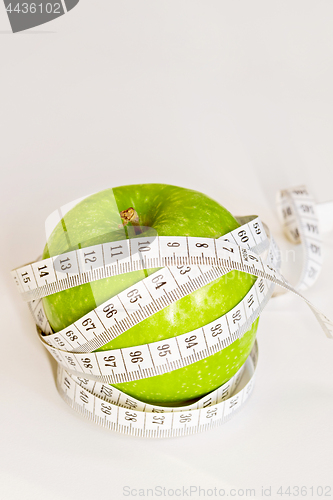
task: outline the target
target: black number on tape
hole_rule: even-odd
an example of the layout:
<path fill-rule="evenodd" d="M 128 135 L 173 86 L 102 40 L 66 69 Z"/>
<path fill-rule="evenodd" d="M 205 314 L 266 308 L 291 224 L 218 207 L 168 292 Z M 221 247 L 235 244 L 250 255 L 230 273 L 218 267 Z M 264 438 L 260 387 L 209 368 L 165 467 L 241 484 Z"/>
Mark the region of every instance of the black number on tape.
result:
<path fill-rule="evenodd" d="M 248 303 L 248 307 L 252 307 L 252 306 L 254 303 L 254 298 L 253 294 L 251 294 L 248 299 L 247 301 Z"/>
<path fill-rule="evenodd" d="M 187 266 L 186 267 L 184 270 L 184 267 L 186 266 L 183 265 L 179 266 L 176 266 L 178 267 L 176 268 L 180 270 L 180 274 L 185 275 L 183 274 L 187 274 L 186 273 L 191 271 L 191 267 Z"/>
<path fill-rule="evenodd" d="M 108 304 L 103 308 L 103 312 L 104 312 L 107 318 L 109 318 L 113 316 L 115 314 L 117 314 L 117 310 L 115 309 L 113 304 Z"/>
<path fill-rule="evenodd" d="M 127 398 L 125 402 L 126 407 L 128 407 L 130 409 L 135 409 L 137 406 L 137 402 L 134 401 L 128 398 Z"/>
<path fill-rule="evenodd" d="M 83 363 L 85 368 L 87 369 L 91 369 L 93 368 L 93 364 L 92 366 L 90 358 L 81 358 L 81 360 Z"/>
<path fill-rule="evenodd" d="M 212 399 L 210 398 L 203 403 L 203 408 L 205 408 L 211 405 L 212 401 Z"/>
<path fill-rule="evenodd" d="M 85 261 L 86 265 L 89 262 L 96 262 L 97 258 L 94 254 L 95 254 L 95 251 L 90 252 L 84 253 Z M 90 255 L 93 257 L 86 257 Z"/>
<path fill-rule="evenodd" d="M 237 405 L 239 401 L 238 398 L 234 398 L 236 399 L 231 399 L 230 404 L 230 408 L 232 408 Z"/>
<path fill-rule="evenodd" d="M 125 419 L 129 421 L 133 421 L 136 422 L 137 420 L 137 413 L 135 413 L 125 412 Z"/>
<path fill-rule="evenodd" d="M 76 366 L 76 364 L 74 360 L 71 356 L 66 355 L 65 357 L 70 365 L 72 366 Z"/>
<path fill-rule="evenodd" d="M 101 410 L 104 414 L 109 415 L 111 415 L 111 411 L 112 409 L 111 405 L 108 405 L 103 402 L 101 404 Z"/>
<path fill-rule="evenodd" d="M 111 247 L 111 258 L 116 255 L 120 255 L 124 253 L 121 251 L 117 253 L 114 253 L 113 255 L 112 250 L 115 250 L 123 247 L 120 245 L 116 247 Z"/>
<path fill-rule="evenodd" d="M 61 270 L 65 271 L 66 270 L 71 268 L 72 266 L 70 262 L 69 263 L 70 259 L 68 256 L 66 259 L 60 260 L 61 268 Z M 68 265 L 62 264 L 66 262 L 67 262 L 68 262 Z"/>
<path fill-rule="evenodd" d="M 158 346 L 157 348 L 160 352 L 159 351 L 159 356 L 163 357 L 169 354 L 171 355 L 170 345 L 169 344 L 165 344 L 161 346 Z"/>
<path fill-rule="evenodd" d="M 236 312 L 232 314 L 233 321 L 234 325 L 236 322 L 241 320 L 241 312 L 242 311 L 238 310 Z"/>
<path fill-rule="evenodd" d="M 246 234 L 246 231 L 244 230 L 240 230 L 238 233 L 238 235 L 243 243 L 244 243 L 248 242 L 249 238 Z"/>
<path fill-rule="evenodd" d="M 287 217 L 292 215 L 292 211 L 290 206 L 287 207 L 282 210 L 282 211 L 284 219 L 288 218 Z"/>
<path fill-rule="evenodd" d="M 73 342 L 74 341 L 78 339 L 78 336 L 74 334 L 75 333 L 71 330 L 67 331 L 66 332 L 66 336 L 70 338 L 68 339 Z"/>
<path fill-rule="evenodd" d="M 25 273 L 21 273 L 21 277 L 22 276 L 24 283 L 29 283 L 27 282 L 31 281 L 29 276 L 27 276 L 25 275 L 29 275 L 28 274 L 26 271 Z M 27 277 L 23 278 L 24 276 L 26 276 Z"/>
<path fill-rule="evenodd" d="M 314 277 L 317 272 L 317 270 L 311 266 L 309 269 L 308 274 L 308 275 L 310 278 Z"/>
<path fill-rule="evenodd" d="M 164 415 L 158 416 L 154 415 L 153 418 L 152 422 L 158 424 L 164 424 L 165 417 Z"/>
<path fill-rule="evenodd" d="M 259 282 L 259 285 L 258 283 L 260 293 L 264 293 L 263 292 L 265 288 L 263 279 L 262 278 Z"/>
<path fill-rule="evenodd" d="M 191 421 L 192 416 L 189 412 L 189 414 L 181 414 L 180 417 L 180 423 L 186 423 Z"/>
<path fill-rule="evenodd" d="M 217 412 L 217 408 L 214 408 L 207 410 L 206 418 L 211 418 L 215 416 L 216 416 Z"/>
<path fill-rule="evenodd" d="M 212 336 L 215 337 L 218 335 L 222 333 L 222 329 L 221 324 L 218 324 L 216 325 L 212 327 L 211 326 Z"/>
<path fill-rule="evenodd" d="M 71 384 L 68 378 L 66 376 L 64 379 L 64 384 L 67 389 L 70 389 L 71 385 Z"/>
<path fill-rule="evenodd" d="M 127 293 L 127 295 L 130 299 L 130 302 L 133 303 L 137 302 L 138 299 L 142 297 L 137 289 L 134 289 Z"/>
<path fill-rule="evenodd" d="M 78 381 L 79 380 L 81 384 L 86 385 L 89 383 L 89 380 L 84 378 L 78 377 Z"/>
<path fill-rule="evenodd" d="M 103 384 L 100 390 L 100 393 L 106 395 L 104 396 L 110 397 L 112 396 L 112 392 L 113 392 L 111 387 L 106 386 Z"/>
<path fill-rule="evenodd" d="M 88 318 L 83 321 L 82 322 L 82 326 L 84 326 L 86 330 L 86 331 L 91 330 L 96 328 L 95 324 L 93 323 L 91 318 Z"/>
<path fill-rule="evenodd" d="M 48 271 L 43 271 L 43 269 L 47 269 L 47 267 L 45 264 L 44 266 L 38 267 L 38 269 L 40 277 L 41 278 L 46 276 L 50 274 L 49 273 Z"/>
<path fill-rule="evenodd" d="M 104 356 L 105 366 L 109 366 L 115 368 L 116 366 L 116 360 L 115 356 L 106 356 L 105 358 Z"/>
<path fill-rule="evenodd" d="M 130 355 L 132 359 L 131 360 L 132 363 L 136 363 L 141 362 L 143 361 L 142 352 L 140 351 L 134 351 L 136 352 L 131 352 Z"/>
<path fill-rule="evenodd" d="M 80 399 L 81 399 L 83 403 L 87 404 L 89 402 L 89 398 L 87 394 L 88 393 L 83 392 L 85 391 L 80 391 Z"/>
<path fill-rule="evenodd" d="M 307 223 L 306 226 L 309 232 L 311 232 L 317 234 L 319 233 L 318 226 L 314 224 Z"/>
<path fill-rule="evenodd" d="M 229 392 L 229 387 L 227 387 L 223 389 L 222 392 L 221 399 L 222 401 L 228 396 Z"/>
<path fill-rule="evenodd" d="M 139 242 L 138 245 L 139 248 L 138 248 L 140 252 L 146 252 L 151 250 L 150 245 L 149 247 L 150 243 L 151 242 L 148 241 L 144 242 Z"/>
<path fill-rule="evenodd" d="M 308 205 L 302 204 L 300 207 L 303 212 L 307 213 L 311 213 L 313 214 L 314 212 L 313 207 L 310 205 Z"/>
<path fill-rule="evenodd" d="M 321 250 L 319 246 L 315 244 L 311 243 L 310 246 L 311 251 L 316 254 L 320 255 L 321 254 Z"/>
<path fill-rule="evenodd" d="M 38 323 L 42 326 L 42 325 L 44 321 L 44 314 L 42 309 L 40 309 L 37 314 L 37 319 Z"/>
<path fill-rule="evenodd" d="M 163 275 L 156 275 L 152 280 L 152 282 L 156 285 L 155 288 L 156 290 L 165 285 L 168 282 L 163 282 Z"/>
<path fill-rule="evenodd" d="M 194 335 L 190 336 L 191 337 L 185 339 L 187 349 L 190 348 L 191 348 L 198 344 L 199 343 L 194 341 L 198 338 L 197 337 L 196 335 Z"/>

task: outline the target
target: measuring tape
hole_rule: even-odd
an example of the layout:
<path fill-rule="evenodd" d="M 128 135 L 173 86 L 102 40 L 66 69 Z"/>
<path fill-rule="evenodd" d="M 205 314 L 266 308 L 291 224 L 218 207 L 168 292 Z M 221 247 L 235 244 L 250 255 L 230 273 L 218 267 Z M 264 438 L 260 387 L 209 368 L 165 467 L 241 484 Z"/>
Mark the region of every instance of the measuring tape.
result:
<path fill-rule="evenodd" d="M 223 350 L 246 332 L 265 307 L 277 284 L 285 291 L 291 291 L 305 300 L 329 338 L 333 338 L 333 323 L 300 293 L 317 280 L 322 262 L 322 247 L 316 205 L 305 187 L 281 191 L 278 197 L 278 211 L 287 235 L 296 243 L 302 242 L 305 256 L 301 277 L 296 287 L 292 287 L 280 273 L 281 261 L 279 250 L 267 227 L 255 216 L 237 218 L 242 226 L 218 239 L 189 237 L 145 236 L 117 241 L 117 252 L 113 252 L 115 243 L 95 245 L 32 263 L 11 272 L 20 293 L 27 302 L 35 319 L 40 340 L 58 363 L 57 387 L 64 400 L 74 409 L 107 428 L 134 435 L 160 437 L 183 435 L 200 431 L 227 420 L 241 408 L 252 392 L 258 356 L 258 350 L 256 341 L 245 365 L 229 382 L 189 406 L 167 407 L 145 404 L 108 385 L 147 378 L 182 368 Z M 231 311 L 203 327 L 169 339 L 134 347 L 97 352 L 93 352 L 135 325 L 185 296 L 226 274 L 233 269 L 259 277 L 245 296 Z M 97 307 L 65 329 L 54 334 L 43 309 L 42 297 L 82 284 L 128 272 L 157 267 L 162 268 Z M 247 370 L 248 382 L 239 390 L 239 382 Z M 185 274 L 181 272 L 184 266 L 188 266 Z M 87 262 L 86 255 L 95 257 Z"/>

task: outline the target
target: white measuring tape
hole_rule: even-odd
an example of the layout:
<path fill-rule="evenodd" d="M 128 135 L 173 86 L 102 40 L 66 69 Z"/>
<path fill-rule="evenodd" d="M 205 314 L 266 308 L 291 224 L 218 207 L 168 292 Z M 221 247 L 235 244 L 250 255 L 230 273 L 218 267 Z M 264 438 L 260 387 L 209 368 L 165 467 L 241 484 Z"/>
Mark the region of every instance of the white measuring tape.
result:
<path fill-rule="evenodd" d="M 328 337 L 333 339 L 333 323 L 298 292 L 311 286 L 317 278 L 322 262 L 322 249 L 316 205 L 305 187 L 281 191 L 278 200 L 279 213 L 287 234 L 295 242 L 302 241 L 305 256 L 300 280 L 294 289 L 280 273 L 281 262 L 279 249 L 272 237 L 268 238 L 263 225 L 258 217 L 239 217 L 240 227 L 218 239 L 189 237 L 145 236 L 120 241 L 109 243 L 79 249 L 27 265 L 11 272 L 21 295 L 28 303 L 36 322 L 40 340 L 58 363 L 57 387 L 61 395 L 70 406 L 94 421 L 110 429 L 135 435 L 158 437 L 182 435 L 197 432 L 229 419 L 245 402 L 252 391 L 258 354 L 256 342 L 247 361 L 235 376 L 221 387 L 186 407 L 165 407 L 146 404 L 108 385 L 147 378 L 182 368 L 221 351 L 243 335 L 257 318 L 272 295 L 275 284 L 300 296 L 308 304 Z M 231 271 L 238 270 L 258 277 L 246 296 L 231 310 L 216 320 L 200 328 L 175 337 L 144 345 L 107 351 L 93 352 L 135 325 L 185 296 Z M 42 304 L 42 297 L 82 284 L 132 271 L 157 267 L 162 268 L 100 305 L 63 330 L 54 333 L 47 320 Z M 239 384 L 244 371 L 248 372 L 248 381 L 240 391 Z"/>

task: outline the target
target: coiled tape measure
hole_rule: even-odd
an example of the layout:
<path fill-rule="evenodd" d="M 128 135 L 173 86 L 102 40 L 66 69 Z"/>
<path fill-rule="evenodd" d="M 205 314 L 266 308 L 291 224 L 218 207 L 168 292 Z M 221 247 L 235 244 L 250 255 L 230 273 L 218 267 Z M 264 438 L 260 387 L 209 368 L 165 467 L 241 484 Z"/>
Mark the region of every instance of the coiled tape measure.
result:
<path fill-rule="evenodd" d="M 280 272 L 281 264 L 280 251 L 267 227 L 255 216 L 236 218 L 242 226 L 218 239 L 189 237 L 147 236 L 117 241 L 117 247 L 121 248 L 121 259 L 110 251 L 111 242 L 69 252 L 24 266 L 11 272 L 19 291 L 28 305 L 35 320 L 39 339 L 58 363 L 57 388 L 64 400 L 76 411 L 108 429 L 136 436 L 155 437 L 166 437 L 190 434 L 210 428 L 227 420 L 242 408 L 253 389 L 258 356 L 257 340 L 246 362 L 230 380 L 217 389 L 188 406 L 168 407 L 146 404 L 109 385 L 163 374 L 196 362 L 224 349 L 244 334 L 259 315 L 271 297 L 277 284 L 283 292 L 292 291 L 308 304 L 328 338 L 333 338 L 333 323 L 300 293 L 312 285 L 318 277 L 322 264 L 321 230 L 328 230 L 333 228 L 333 204 L 316 204 L 305 186 L 280 191 L 277 200 L 278 212 L 287 237 L 295 243 L 302 243 L 304 254 L 301 276 L 296 286 L 291 286 Z M 246 296 L 229 312 L 203 327 L 169 339 L 134 347 L 98 352 L 93 352 L 154 313 L 233 270 L 238 270 L 258 277 Z M 82 284 L 128 272 L 158 267 L 162 268 L 97 307 L 65 329 L 54 333 L 43 310 L 42 297 Z M 140 296 L 140 305 L 130 300 L 133 288 Z M 83 255 L 94 252 L 94 263 L 88 262 Z M 191 266 L 185 275 L 180 272 L 183 265 Z M 64 260 L 72 266 L 60 265 Z M 163 287 L 155 286 L 163 281 Z M 142 244 L 147 251 L 142 252 Z"/>

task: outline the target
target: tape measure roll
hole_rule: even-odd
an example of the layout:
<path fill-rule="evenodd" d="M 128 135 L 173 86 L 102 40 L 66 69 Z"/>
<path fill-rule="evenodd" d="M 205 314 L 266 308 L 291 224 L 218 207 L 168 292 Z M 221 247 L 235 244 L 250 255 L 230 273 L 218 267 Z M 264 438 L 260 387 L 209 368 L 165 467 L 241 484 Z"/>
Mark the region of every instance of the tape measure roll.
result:
<path fill-rule="evenodd" d="M 294 288 L 298 291 L 305 290 L 314 284 L 319 275 L 322 265 L 322 244 L 317 209 L 316 205 L 305 186 L 301 186 L 292 190 L 282 190 L 277 195 L 277 207 L 279 217 L 284 229 L 285 234 L 289 240 L 295 244 L 302 243 L 303 253 L 303 265 L 301 274 L 298 282 Z"/>
<path fill-rule="evenodd" d="M 285 227 L 294 242 L 302 241 L 305 251 L 302 275 L 295 289 L 280 274 L 281 259 L 279 250 L 273 238 L 268 239 L 262 223 L 257 216 L 238 218 L 242 226 L 218 239 L 207 238 L 154 236 L 116 241 L 122 253 L 122 260 L 110 251 L 110 243 L 88 247 L 30 264 L 12 271 L 15 283 L 35 318 L 40 339 L 59 364 L 57 383 L 58 391 L 69 405 L 94 421 L 110 429 L 135 435 L 159 437 L 182 435 L 199 431 L 230 418 L 245 402 L 252 391 L 258 352 L 256 342 L 246 363 L 251 373 L 247 384 L 235 394 L 242 372 L 218 389 L 190 406 L 171 408 L 145 404 L 105 384 L 136 380 L 169 372 L 196 362 L 224 349 L 242 335 L 259 315 L 272 295 L 275 284 L 302 297 L 314 313 L 328 337 L 333 339 L 333 323 L 298 292 L 312 285 L 319 273 L 322 261 L 322 252 L 315 204 L 305 187 L 282 191 L 278 200 L 279 212 Z M 241 302 L 225 315 L 199 329 L 165 340 L 135 347 L 98 352 L 92 352 L 156 312 L 234 269 L 259 277 Z M 162 268 L 101 305 L 60 332 L 54 333 L 45 317 L 41 297 L 85 283 L 131 271 L 157 267 Z M 139 289 L 142 305 L 136 308 L 128 298 L 132 288 Z M 186 264 L 192 269 L 184 280 L 177 269 Z M 94 265 L 87 268 L 84 257 L 88 252 L 94 254 Z M 71 263 L 70 270 L 63 269 L 59 263 L 64 260 Z M 149 249 L 149 257 L 140 251 L 140 244 Z M 154 285 L 163 281 L 163 288 Z"/>
<path fill-rule="evenodd" d="M 68 252 L 33 263 L 12 271 L 12 275 L 24 300 L 31 301 L 83 284 L 109 277 L 145 269 L 167 266 L 190 265 L 217 266 L 219 256 L 216 251 L 213 239 L 209 238 L 177 237 L 161 236 L 154 236 L 117 241 L 117 249 L 122 249 L 116 253 L 112 253 L 114 249 L 114 242 L 92 246 Z M 217 240 L 252 249 L 257 253 L 263 252 L 268 246 L 266 234 L 259 218 L 247 217 L 247 223 Z M 86 260 L 87 254 L 94 254 L 94 262 L 87 265 Z M 144 253 L 149 251 L 149 257 Z M 224 274 L 230 271 L 225 270 Z"/>
<path fill-rule="evenodd" d="M 58 368 L 57 387 L 60 394 L 68 405 L 82 415 L 96 423 L 110 430 L 141 437 L 176 437 L 196 433 L 213 427 L 228 420 L 244 406 L 252 392 L 254 384 L 258 352 L 256 342 L 243 368 L 250 371 L 249 380 L 243 388 L 237 392 L 237 388 L 243 374 L 242 370 L 233 377 L 230 381 L 192 405 L 176 408 L 146 405 L 114 388 L 112 389 L 118 397 L 112 398 L 113 393 L 106 395 L 111 386 L 101 385 L 90 390 L 83 387 L 87 379 L 73 379 L 65 370 Z"/>

